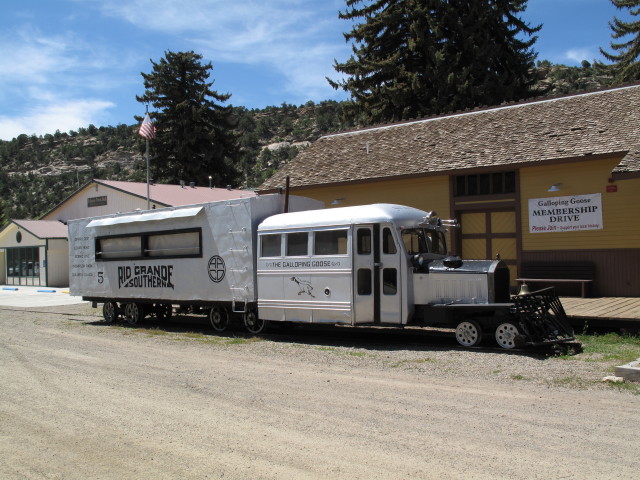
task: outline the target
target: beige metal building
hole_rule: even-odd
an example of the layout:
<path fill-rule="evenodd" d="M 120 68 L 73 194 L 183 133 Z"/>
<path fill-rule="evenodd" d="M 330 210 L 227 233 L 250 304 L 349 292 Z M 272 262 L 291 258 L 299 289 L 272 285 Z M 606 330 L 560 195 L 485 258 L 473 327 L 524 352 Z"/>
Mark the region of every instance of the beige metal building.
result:
<path fill-rule="evenodd" d="M 142 183 L 102 180 L 93 180 L 81 188 L 39 219 L 35 220 L 12 220 L 0 232 L 0 284 L 13 285 L 30 285 L 55 287 L 68 286 L 69 260 L 67 229 L 66 224 L 68 220 L 147 209 L 147 184 Z M 222 188 L 197 187 L 193 185 L 176 185 L 154 184 L 150 186 L 150 209 L 232 199 L 256 195 L 253 191 Z"/>

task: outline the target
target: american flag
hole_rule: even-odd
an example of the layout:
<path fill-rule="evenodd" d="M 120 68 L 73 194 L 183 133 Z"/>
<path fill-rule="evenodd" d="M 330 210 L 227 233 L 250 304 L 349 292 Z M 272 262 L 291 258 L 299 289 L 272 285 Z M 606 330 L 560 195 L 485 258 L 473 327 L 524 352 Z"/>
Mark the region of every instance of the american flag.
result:
<path fill-rule="evenodd" d="M 148 113 L 147 113 L 144 118 L 138 132 L 142 137 L 148 140 L 154 138 L 155 136 L 156 129 L 151 120 Z"/>

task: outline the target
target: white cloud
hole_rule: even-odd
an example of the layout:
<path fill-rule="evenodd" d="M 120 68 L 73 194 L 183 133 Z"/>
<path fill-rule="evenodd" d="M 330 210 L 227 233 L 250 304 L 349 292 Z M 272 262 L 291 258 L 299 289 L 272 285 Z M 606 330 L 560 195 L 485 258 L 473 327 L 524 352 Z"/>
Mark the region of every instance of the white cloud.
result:
<path fill-rule="evenodd" d="M 114 107 L 113 103 L 101 100 L 89 99 L 73 100 L 58 103 L 44 103 L 33 107 L 23 114 L 18 116 L 0 116 L 0 139 L 10 140 L 21 134 L 31 134 L 42 135 L 46 133 L 52 133 L 58 130 L 63 131 L 76 130 L 80 127 L 85 127 L 92 123 L 100 125 L 107 109 Z M 48 95 L 40 95 L 44 98 Z"/>
<path fill-rule="evenodd" d="M 595 49 L 589 48 L 577 48 L 566 51 L 564 55 L 566 59 L 572 61 L 576 63 L 580 63 L 584 60 L 591 62 L 595 59 L 598 54 Z"/>
<path fill-rule="evenodd" d="M 126 81 L 122 73 L 122 68 L 127 62 L 126 56 L 122 59 L 111 58 L 100 46 L 93 46 L 70 32 L 50 35 L 43 34 L 39 29 L 23 25 L 0 34 L 0 102 L 3 107 L 0 113 L 0 139 L 7 140 L 24 133 L 39 135 L 57 130 L 66 131 L 86 126 L 90 123 L 99 124 L 105 117 L 106 110 L 114 106 L 113 102 L 96 98 Z"/>
<path fill-rule="evenodd" d="M 344 60 L 348 54 L 349 49 L 336 25 L 340 25 L 337 20 L 338 10 L 345 7 L 343 0 L 327 0 L 320 2 L 313 0 L 273 0 L 268 2 L 247 0 L 184 0 L 178 3 L 172 0 L 119 0 L 101 3 L 100 7 L 106 14 L 124 19 L 137 27 L 167 34 L 179 34 L 215 63 L 226 62 L 256 66 L 282 74 L 286 80 L 280 87 L 295 95 L 311 99 L 322 99 L 335 93 L 324 77 L 337 75 L 332 66 L 334 58 Z M 327 35 L 327 30 L 335 29 L 335 35 Z"/>

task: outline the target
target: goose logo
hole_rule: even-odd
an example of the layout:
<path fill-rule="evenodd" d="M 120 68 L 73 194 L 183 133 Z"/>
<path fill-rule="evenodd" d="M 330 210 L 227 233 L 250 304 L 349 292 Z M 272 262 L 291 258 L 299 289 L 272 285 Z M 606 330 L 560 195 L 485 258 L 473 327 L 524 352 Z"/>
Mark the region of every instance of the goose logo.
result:
<path fill-rule="evenodd" d="M 313 287 L 309 281 L 306 281 L 294 276 L 289 279 L 298 286 L 298 290 L 297 295 L 301 295 L 305 294 L 311 296 L 309 297 L 315 298 L 315 295 L 311 292 L 313 292 Z"/>
<path fill-rule="evenodd" d="M 213 282 L 217 283 L 221 282 L 224 278 L 226 273 L 225 263 L 223 259 L 218 255 L 214 255 L 209 259 L 208 266 L 208 274 L 210 278 Z"/>

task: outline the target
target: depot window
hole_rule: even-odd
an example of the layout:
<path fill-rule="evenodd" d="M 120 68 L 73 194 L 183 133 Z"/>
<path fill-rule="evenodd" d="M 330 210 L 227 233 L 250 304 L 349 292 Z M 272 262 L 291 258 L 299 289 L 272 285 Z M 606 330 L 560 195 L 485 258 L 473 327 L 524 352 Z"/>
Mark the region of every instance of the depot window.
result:
<path fill-rule="evenodd" d="M 514 170 L 506 172 L 500 172 L 479 174 L 459 175 L 455 177 L 455 196 L 495 195 L 515 193 L 516 179 Z"/>
<path fill-rule="evenodd" d="M 101 261 L 132 259 L 183 258 L 193 258 L 202 257 L 202 238 L 201 229 L 193 229 L 155 232 L 148 232 L 130 235 L 120 235 L 96 238 L 96 252 L 95 256 L 97 261 Z"/>

